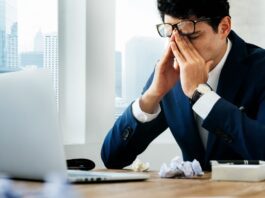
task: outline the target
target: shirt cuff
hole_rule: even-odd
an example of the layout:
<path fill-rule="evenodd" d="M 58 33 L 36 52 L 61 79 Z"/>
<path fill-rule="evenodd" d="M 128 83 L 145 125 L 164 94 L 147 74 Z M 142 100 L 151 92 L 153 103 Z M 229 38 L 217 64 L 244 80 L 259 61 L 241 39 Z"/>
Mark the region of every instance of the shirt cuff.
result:
<path fill-rule="evenodd" d="M 194 104 L 192 108 L 195 113 L 199 115 L 202 119 L 205 119 L 208 115 L 217 101 L 220 99 L 220 96 L 218 95 L 213 91 L 209 92 L 200 97 L 196 103 Z"/>
<path fill-rule="evenodd" d="M 161 111 L 161 109 L 160 104 L 157 108 L 154 113 L 155 114 L 150 114 L 142 111 L 142 109 L 140 107 L 139 99 L 140 98 L 136 99 L 134 103 L 132 105 L 132 112 L 134 116 L 139 122 L 143 123 L 151 121 L 157 117 L 158 117 L 158 116 Z"/>

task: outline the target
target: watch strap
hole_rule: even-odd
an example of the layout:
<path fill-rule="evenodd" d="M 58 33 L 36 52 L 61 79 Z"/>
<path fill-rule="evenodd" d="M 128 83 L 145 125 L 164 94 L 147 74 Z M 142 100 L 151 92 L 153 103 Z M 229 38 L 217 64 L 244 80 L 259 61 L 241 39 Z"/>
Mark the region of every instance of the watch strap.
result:
<path fill-rule="evenodd" d="M 190 100 L 190 102 L 193 106 L 197 101 L 197 100 L 204 94 L 200 92 L 196 89 L 193 94 Z M 208 86 L 212 92 L 212 89 L 210 85 L 206 83 L 204 85 Z"/>

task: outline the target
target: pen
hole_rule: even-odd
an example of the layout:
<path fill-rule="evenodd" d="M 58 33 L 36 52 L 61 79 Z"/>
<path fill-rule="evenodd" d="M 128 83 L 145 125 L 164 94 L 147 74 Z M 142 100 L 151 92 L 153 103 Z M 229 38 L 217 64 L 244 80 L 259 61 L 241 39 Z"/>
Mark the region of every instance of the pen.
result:
<path fill-rule="evenodd" d="M 220 164 L 228 164 L 243 165 L 256 165 L 265 164 L 265 161 L 257 160 L 218 160 L 216 161 Z"/>

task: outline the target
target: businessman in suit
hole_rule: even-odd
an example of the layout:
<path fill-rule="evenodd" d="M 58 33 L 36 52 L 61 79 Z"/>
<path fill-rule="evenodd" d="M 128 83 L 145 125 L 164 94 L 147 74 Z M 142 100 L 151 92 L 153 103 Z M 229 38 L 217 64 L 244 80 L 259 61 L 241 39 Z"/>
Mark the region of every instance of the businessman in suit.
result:
<path fill-rule="evenodd" d="M 156 26 L 161 37 L 169 37 L 169 43 L 164 54 L 159 61 L 145 86 L 141 96 L 133 102 L 117 120 L 105 138 L 101 153 L 102 159 L 107 168 L 122 168 L 132 163 L 138 154 L 142 153 L 155 138 L 169 127 L 183 154 L 183 159 L 191 161 L 197 159 L 205 171 L 210 169 L 210 160 L 241 160 L 265 160 L 265 50 L 254 45 L 247 43 L 231 30 L 231 19 L 229 15 L 229 4 L 227 0 L 157 0 L 157 4 L 163 23 Z"/>

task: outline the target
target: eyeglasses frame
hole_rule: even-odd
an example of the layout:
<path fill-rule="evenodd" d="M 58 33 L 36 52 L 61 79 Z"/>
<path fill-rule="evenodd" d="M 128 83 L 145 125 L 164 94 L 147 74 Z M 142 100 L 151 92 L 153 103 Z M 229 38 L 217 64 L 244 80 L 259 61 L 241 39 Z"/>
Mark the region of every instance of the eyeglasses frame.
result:
<path fill-rule="evenodd" d="M 186 36 L 194 34 L 196 27 L 195 27 L 198 22 L 201 22 L 208 21 L 208 22 L 212 20 L 211 18 L 198 18 L 200 19 L 193 20 L 189 19 L 185 19 L 175 24 L 165 23 L 157 24 L 156 26 L 158 33 L 161 37 L 165 38 L 165 36 L 163 36 L 161 35 L 159 30 L 159 26 L 164 25 L 166 24 L 171 26 L 172 27 L 172 31 L 171 35 L 167 36 L 167 37 L 171 37 L 172 34 L 175 29 L 181 34 L 181 35 Z M 181 32 L 178 27 L 179 24 L 185 22 L 183 21 L 188 21 L 193 22 L 193 32 L 191 33 L 186 34 Z"/>

